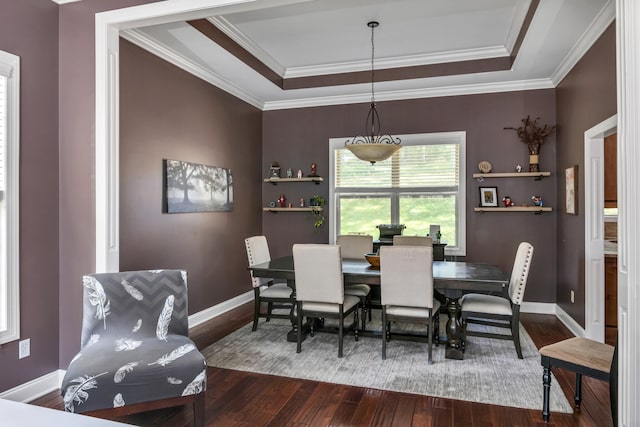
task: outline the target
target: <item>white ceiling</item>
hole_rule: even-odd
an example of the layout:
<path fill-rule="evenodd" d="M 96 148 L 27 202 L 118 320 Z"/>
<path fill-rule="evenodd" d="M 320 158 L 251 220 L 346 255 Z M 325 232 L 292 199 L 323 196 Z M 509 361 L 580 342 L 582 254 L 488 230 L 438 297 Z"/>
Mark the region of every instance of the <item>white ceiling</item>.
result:
<path fill-rule="evenodd" d="M 282 78 L 326 75 L 370 70 L 371 46 L 371 31 L 366 24 L 372 19 L 381 23 L 375 31 L 375 69 L 407 67 L 510 56 L 532 1 L 527 0 L 312 0 L 267 7 L 206 17 L 209 21 Z M 511 69 L 468 74 L 425 77 L 375 83 L 376 100 L 388 100 L 555 87 L 616 16 L 614 0 L 540 0 Z M 123 37 L 264 110 L 370 101 L 371 83 L 284 90 L 251 68 L 184 21 L 178 21 L 122 31 Z"/>

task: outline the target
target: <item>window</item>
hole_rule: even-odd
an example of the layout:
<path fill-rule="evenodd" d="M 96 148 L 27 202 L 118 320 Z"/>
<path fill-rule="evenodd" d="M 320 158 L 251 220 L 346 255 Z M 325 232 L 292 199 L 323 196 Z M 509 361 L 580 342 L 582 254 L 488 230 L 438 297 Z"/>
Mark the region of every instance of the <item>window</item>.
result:
<path fill-rule="evenodd" d="M 14 340 L 19 338 L 19 246 L 19 229 L 18 218 L 19 196 L 18 190 L 19 142 L 18 132 L 19 116 L 19 57 L 0 51 L 0 344 Z"/>
<path fill-rule="evenodd" d="M 359 233 L 371 234 L 375 239 L 378 235 L 377 224 L 405 224 L 404 235 L 427 235 L 431 224 L 440 225 L 442 240 L 447 243 L 446 254 L 464 256 L 466 252 L 465 211 L 465 131 L 444 133 L 401 135 L 402 148 L 389 159 L 372 165 L 357 158 L 344 147 L 345 138 L 330 139 L 330 198 L 333 202 L 329 215 L 333 242 L 338 234 Z"/>

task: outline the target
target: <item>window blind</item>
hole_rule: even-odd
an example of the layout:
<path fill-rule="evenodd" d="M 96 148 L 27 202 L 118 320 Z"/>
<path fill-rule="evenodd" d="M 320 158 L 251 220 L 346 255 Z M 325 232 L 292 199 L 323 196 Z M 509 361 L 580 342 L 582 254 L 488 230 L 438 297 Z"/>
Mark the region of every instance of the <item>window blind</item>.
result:
<path fill-rule="evenodd" d="M 431 144 L 427 145 L 412 145 L 404 146 L 389 159 L 382 162 L 378 162 L 373 166 L 356 158 L 351 152 L 345 149 L 335 150 L 335 178 L 336 188 L 431 188 L 458 187 L 460 183 L 460 176 L 459 163 L 460 149 L 459 144 Z"/>

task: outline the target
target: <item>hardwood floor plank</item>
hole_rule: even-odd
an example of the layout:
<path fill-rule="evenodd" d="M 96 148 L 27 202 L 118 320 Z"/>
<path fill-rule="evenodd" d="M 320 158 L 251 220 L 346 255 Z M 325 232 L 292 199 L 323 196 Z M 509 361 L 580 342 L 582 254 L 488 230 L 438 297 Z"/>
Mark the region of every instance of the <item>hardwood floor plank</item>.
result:
<path fill-rule="evenodd" d="M 591 378 L 583 378 L 582 408 L 572 414 L 552 413 L 549 424 L 542 421 L 541 408 L 537 410 L 505 407 L 426 396 L 416 395 L 258 374 L 215 368 L 207 368 L 206 425 L 229 427 L 260 427 L 356 426 L 360 427 L 401 425 L 426 426 L 454 426 L 491 427 L 502 425 L 509 426 L 572 427 L 579 426 L 612 427 L 610 411 L 608 384 Z M 253 303 L 249 303 L 190 329 L 190 335 L 198 347 L 202 349 L 251 321 Z M 571 337 L 570 332 L 556 316 L 522 313 L 521 322 L 538 348 Z M 177 427 L 194 425 L 190 407 L 164 409 L 117 419 L 136 425 Z M 575 377 L 573 373 L 554 368 L 555 380 L 551 387 L 560 387 L 569 400 L 573 403 Z M 58 390 L 30 402 L 37 405 L 62 410 L 64 405 Z"/>

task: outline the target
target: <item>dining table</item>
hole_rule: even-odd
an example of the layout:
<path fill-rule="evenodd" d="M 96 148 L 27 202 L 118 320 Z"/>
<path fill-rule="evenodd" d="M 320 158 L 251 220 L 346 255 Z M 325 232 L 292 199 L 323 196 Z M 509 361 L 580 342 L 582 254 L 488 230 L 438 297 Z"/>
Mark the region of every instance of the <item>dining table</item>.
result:
<path fill-rule="evenodd" d="M 435 295 L 446 309 L 449 317 L 445 328 L 446 338 L 445 358 L 463 360 L 464 348 L 462 325 L 460 321 L 460 305 L 459 300 L 466 292 L 485 293 L 507 296 L 509 277 L 507 273 L 497 266 L 491 264 L 471 262 L 443 261 L 433 261 L 433 274 Z M 365 258 L 360 259 L 343 259 L 342 264 L 342 270 L 345 284 L 354 283 L 364 283 L 372 286 L 372 292 L 377 289 L 379 296 L 379 288 L 381 280 L 380 269 L 371 265 Z M 295 298 L 295 273 L 293 256 L 283 256 L 266 262 L 249 266 L 253 276 L 277 279 L 284 279 L 294 291 L 293 298 Z M 288 341 L 295 341 L 297 331 L 292 331 L 288 336 Z M 292 309 L 292 322 L 295 329 L 294 314 Z"/>

